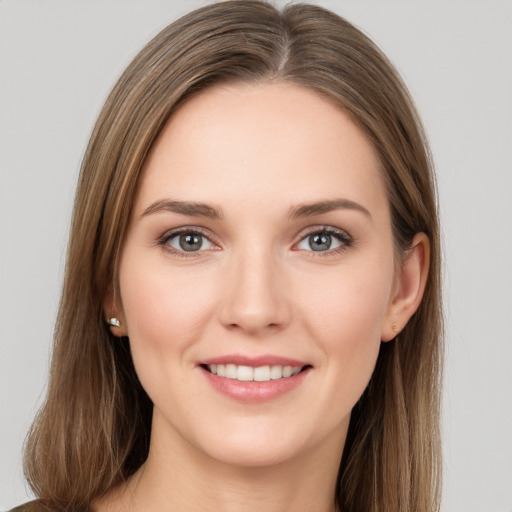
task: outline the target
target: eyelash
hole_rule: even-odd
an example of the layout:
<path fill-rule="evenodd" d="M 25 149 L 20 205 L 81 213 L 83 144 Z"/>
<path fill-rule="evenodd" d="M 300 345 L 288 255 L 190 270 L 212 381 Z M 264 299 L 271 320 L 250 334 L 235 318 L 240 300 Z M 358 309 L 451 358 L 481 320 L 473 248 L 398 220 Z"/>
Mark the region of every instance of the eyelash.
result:
<path fill-rule="evenodd" d="M 219 246 L 212 238 L 210 234 L 206 234 L 206 230 L 200 227 L 195 227 L 190 227 L 178 228 L 165 233 L 158 241 L 158 245 L 163 247 L 167 251 L 176 256 L 186 258 L 197 257 L 199 252 L 200 253 L 205 251 L 190 251 L 190 252 L 178 250 L 172 247 L 169 243 L 172 239 L 182 234 L 197 235 L 209 241 L 215 246 Z"/>
<path fill-rule="evenodd" d="M 307 232 L 301 235 L 300 240 L 293 246 L 296 247 L 302 242 L 314 235 L 328 235 L 333 237 L 340 242 L 340 246 L 333 249 L 329 249 L 325 251 L 316 251 L 312 250 L 308 251 L 310 257 L 324 257 L 335 256 L 343 252 L 352 246 L 354 242 L 354 238 L 345 231 L 331 226 L 322 226 L 320 227 L 312 228 Z"/>
<path fill-rule="evenodd" d="M 293 247 L 295 248 L 309 237 L 316 235 L 328 235 L 333 237 L 340 242 L 340 246 L 333 249 L 329 249 L 325 251 L 318 251 L 310 250 L 305 252 L 311 253 L 308 257 L 325 257 L 337 255 L 351 247 L 354 242 L 354 238 L 345 231 L 331 226 L 318 226 L 320 227 L 311 228 L 306 232 L 301 235 L 299 241 L 295 243 Z M 159 238 L 158 245 L 163 247 L 166 250 L 176 256 L 184 258 L 196 257 L 206 250 L 190 251 L 178 250 L 169 245 L 169 241 L 182 234 L 197 235 L 207 240 L 212 244 L 216 246 L 220 246 L 213 238 L 210 233 L 206 234 L 206 230 L 200 227 L 194 227 L 193 226 L 175 229 L 166 233 Z M 296 250 L 302 250 L 297 248 Z"/>

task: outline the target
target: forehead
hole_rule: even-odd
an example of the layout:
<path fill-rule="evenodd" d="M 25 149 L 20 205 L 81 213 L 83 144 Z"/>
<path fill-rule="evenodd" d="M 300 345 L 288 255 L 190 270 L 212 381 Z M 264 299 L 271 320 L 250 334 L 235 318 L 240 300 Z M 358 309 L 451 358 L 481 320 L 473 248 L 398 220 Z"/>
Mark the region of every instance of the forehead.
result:
<path fill-rule="evenodd" d="M 296 85 L 281 83 L 223 85 L 212 87 L 189 100 L 178 109 L 165 126 L 155 143 L 145 163 L 140 182 L 137 208 L 143 208 L 148 202 L 160 197 L 201 201 L 223 205 L 240 203 L 248 208 L 252 204 L 269 206 L 278 203 L 285 207 L 298 203 L 342 196 L 357 201 L 377 206 L 387 202 L 377 154 L 367 137 L 340 107 L 313 91 Z"/>

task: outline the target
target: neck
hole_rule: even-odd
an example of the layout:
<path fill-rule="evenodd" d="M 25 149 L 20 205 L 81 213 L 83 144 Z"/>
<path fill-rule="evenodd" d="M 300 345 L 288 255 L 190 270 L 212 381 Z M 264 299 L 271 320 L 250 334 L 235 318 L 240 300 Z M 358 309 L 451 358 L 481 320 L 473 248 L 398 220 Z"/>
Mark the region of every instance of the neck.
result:
<path fill-rule="evenodd" d="M 128 482 L 109 495 L 93 509 L 99 512 L 183 512 L 193 510 L 197 512 L 215 511 L 224 512 L 281 512 L 288 509 L 297 512 L 335 512 L 336 480 L 347 429 L 341 433 L 337 432 L 323 444 L 302 452 L 297 457 L 270 465 L 247 467 L 235 466 L 213 459 L 186 442 L 179 436 L 174 437 L 153 428 L 150 451 L 147 461 Z"/>

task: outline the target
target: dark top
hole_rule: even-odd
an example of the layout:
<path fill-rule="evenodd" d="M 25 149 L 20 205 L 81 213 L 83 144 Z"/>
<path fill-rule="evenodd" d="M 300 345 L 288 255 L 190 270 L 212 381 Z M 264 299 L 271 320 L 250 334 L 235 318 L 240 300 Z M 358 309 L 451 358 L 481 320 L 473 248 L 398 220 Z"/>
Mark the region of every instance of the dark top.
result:
<path fill-rule="evenodd" d="M 53 512 L 48 508 L 43 505 L 37 501 L 32 501 L 27 503 L 26 503 L 15 508 L 7 512 Z"/>

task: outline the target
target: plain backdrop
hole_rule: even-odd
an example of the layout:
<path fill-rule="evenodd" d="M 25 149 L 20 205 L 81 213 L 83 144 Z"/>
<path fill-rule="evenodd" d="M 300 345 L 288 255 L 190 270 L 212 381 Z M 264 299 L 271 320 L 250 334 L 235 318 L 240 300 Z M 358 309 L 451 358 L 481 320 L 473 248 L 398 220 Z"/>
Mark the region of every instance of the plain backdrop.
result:
<path fill-rule="evenodd" d="M 445 466 L 443 512 L 512 512 L 512 60 L 512 2 L 508 0 L 330 0 L 315 2 L 332 9 L 362 28 L 383 48 L 402 74 L 417 103 L 429 135 L 437 168 L 444 239 L 447 340 L 443 429 Z M 0 0 L 0 510 L 30 499 L 21 471 L 21 452 L 26 431 L 41 400 L 47 376 L 50 345 L 63 268 L 66 239 L 78 169 L 92 125 L 107 94 L 120 72 L 146 41 L 177 16 L 208 2 L 161 0 Z"/>

